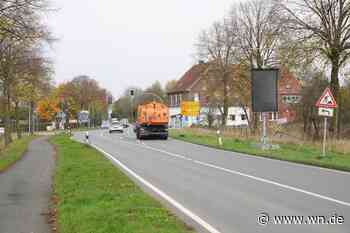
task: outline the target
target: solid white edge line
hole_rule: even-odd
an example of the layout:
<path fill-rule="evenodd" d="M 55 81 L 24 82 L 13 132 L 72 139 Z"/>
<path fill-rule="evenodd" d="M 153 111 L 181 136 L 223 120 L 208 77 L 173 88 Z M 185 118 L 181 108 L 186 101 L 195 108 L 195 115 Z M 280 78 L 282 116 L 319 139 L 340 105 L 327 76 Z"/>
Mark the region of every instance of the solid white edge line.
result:
<path fill-rule="evenodd" d="M 306 194 L 312 196 L 322 199 L 337 203 L 343 205 L 350 207 L 350 203 L 339 200 L 329 197 L 323 195 L 308 191 L 302 189 L 287 185 L 276 182 L 262 178 L 251 175 L 246 174 L 217 166 L 206 163 L 199 161 L 193 161 L 196 163 L 200 164 L 204 166 L 213 168 L 224 171 L 229 173 L 238 175 L 252 179 L 262 182 L 270 184 L 281 187 L 287 189 Z"/>
<path fill-rule="evenodd" d="M 298 188 L 280 183 L 266 179 L 259 177 L 243 173 L 238 171 L 232 170 L 214 165 L 196 160 L 193 160 L 181 155 L 165 151 L 165 150 L 160 149 L 151 147 L 151 146 L 145 144 L 143 147 L 155 151 L 170 155 L 170 156 L 186 160 L 192 161 L 203 166 L 204 166 L 219 170 L 229 173 L 249 178 L 254 180 L 273 185 L 277 186 L 294 191 L 306 194 L 315 197 L 329 201 L 333 202 L 350 207 L 350 203 L 333 198 L 329 197 L 309 191 Z"/>
<path fill-rule="evenodd" d="M 110 154 L 104 151 L 104 150 L 93 144 L 90 145 L 102 153 L 106 156 L 111 160 L 115 162 L 119 166 L 135 178 L 144 185 L 146 186 L 156 193 L 162 198 L 168 202 L 182 212 L 200 225 L 204 228 L 211 233 L 222 233 L 216 229 L 208 223 L 178 202 L 162 191 L 140 176 L 117 159 Z"/>
<path fill-rule="evenodd" d="M 242 152 L 238 152 L 226 150 L 219 149 L 212 147 L 207 146 L 193 143 L 177 139 L 172 138 L 172 140 L 179 142 L 188 144 L 193 146 L 209 148 L 210 149 L 221 153 L 234 154 L 237 156 L 245 158 L 248 157 L 252 159 L 261 160 L 270 160 L 276 163 L 280 163 L 288 165 L 293 166 L 308 168 L 316 170 L 319 170 L 331 173 L 339 174 L 344 175 L 350 175 L 350 172 L 346 171 L 332 169 L 330 168 L 322 167 L 311 165 L 293 162 L 292 161 L 282 160 L 277 159 L 268 157 L 259 156 L 248 154 L 246 154 Z"/>
<path fill-rule="evenodd" d="M 136 145 L 147 149 L 148 149 L 166 154 L 170 156 L 185 160 L 194 162 L 203 166 L 204 166 L 219 170 L 229 173 L 242 176 L 248 178 L 265 183 L 273 185 L 287 189 L 305 194 L 325 200 L 332 202 L 350 207 L 350 203 L 316 193 L 298 188 L 280 183 L 259 177 L 251 175 L 221 167 L 207 163 L 196 160 L 191 159 L 182 155 L 170 152 L 160 149 L 152 147 L 140 141 L 143 145 Z M 133 144 L 129 143 L 125 142 L 125 143 L 129 144 Z"/>

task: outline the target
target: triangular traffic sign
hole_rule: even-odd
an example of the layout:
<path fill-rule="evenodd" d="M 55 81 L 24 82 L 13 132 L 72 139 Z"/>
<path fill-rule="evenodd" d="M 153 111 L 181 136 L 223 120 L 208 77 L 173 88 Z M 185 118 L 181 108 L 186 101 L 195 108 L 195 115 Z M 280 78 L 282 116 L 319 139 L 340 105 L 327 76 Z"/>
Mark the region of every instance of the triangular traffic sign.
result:
<path fill-rule="evenodd" d="M 327 87 L 320 98 L 318 100 L 316 104 L 316 107 L 329 108 L 336 108 L 337 106 L 337 104 L 333 95 L 330 89 L 330 88 Z"/>

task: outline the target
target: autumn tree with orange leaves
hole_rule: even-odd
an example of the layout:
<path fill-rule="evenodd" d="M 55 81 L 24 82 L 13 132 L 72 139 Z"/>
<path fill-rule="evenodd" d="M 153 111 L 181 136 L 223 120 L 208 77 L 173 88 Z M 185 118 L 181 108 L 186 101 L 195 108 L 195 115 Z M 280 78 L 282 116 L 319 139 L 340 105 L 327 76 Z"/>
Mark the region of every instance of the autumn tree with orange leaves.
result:
<path fill-rule="evenodd" d="M 45 121 L 47 122 L 52 121 L 55 119 L 56 115 L 60 110 L 58 106 L 59 105 L 58 101 L 51 98 L 44 98 L 37 103 L 37 108 L 36 110 L 41 120 Z"/>

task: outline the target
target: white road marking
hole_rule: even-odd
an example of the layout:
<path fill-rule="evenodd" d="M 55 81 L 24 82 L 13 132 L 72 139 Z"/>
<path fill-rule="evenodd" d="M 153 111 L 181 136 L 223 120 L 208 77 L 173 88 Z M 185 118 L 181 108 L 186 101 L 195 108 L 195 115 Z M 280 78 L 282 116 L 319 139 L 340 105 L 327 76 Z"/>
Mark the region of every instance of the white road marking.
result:
<path fill-rule="evenodd" d="M 350 203 L 339 200 L 312 192 L 291 186 L 283 184 L 273 181 L 255 176 L 247 174 L 232 170 L 224 168 L 207 163 L 195 160 L 194 162 L 198 164 L 200 164 L 204 166 L 209 167 L 223 171 L 233 174 L 242 176 L 259 181 L 281 187 L 287 189 L 302 193 L 326 200 L 350 207 Z"/>
<path fill-rule="evenodd" d="M 248 178 L 265 183 L 273 185 L 287 189 L 305 194 L 325 200 L 332 202 L 350 207 L 350 203 L 333 198 L 309 191 L 303 189 L 280 183 L 274 181 L 259 177 L 247 174 L 237 171 L 221 167 L 211 164 L 192 159 L 185 156 L 170 152 L 160 149 L 149 146 L 145 144 L 141 145 L 139 145 L 123 141 L 125 143 L 139 146 L 148 149 L 166 154 L 170 156 L 193 162 L 198 164 L 204 166 L 223 171 L 232 174 L 242 176 Z"/>
<path fill-rule="evenodd" d="M 195 163 L 204 166 L 223 171 L 232 174 L 242 176 L 248 178 L 265 183 L 273 185 L 287 189 L 297 192 L 298 192 L 315 197 L 332 202 L 346 206 L 350 207 L 350 203 L 348 202 L 342 201 L 335 198 L 330 197 L 313 192 L 309 191 L 303 189 L 280 183 L 274 181 L 259 177 L 251 175 L 237 171 L 225 168 L 211 164 L 192 159 L 185 156 L 159 149 L 152 147 L 146 144 L 141 144 L 141 143 L 140 139 L 138 142 L 139 144 L 132 143 L 124 141 L 121 141 L 121 142 L 132 145 L 136 145 L 147 149 L 163 153 L 164 154 L 181 159 L 194 162 Z"/>
<path fill-rule="evenodd" d="M 232 154 L 233 152 L 235 156 L 244 157 L 249 157 L 258 160 L 270 160 L 276 163 L 282 163 L 294 166 L 298 166 L 311 169 L 320 170 L 321 170 L 332 173 L 336 173 L 346 175 L 350 175 L 350 172 L 338 170 L 322 167 L 315 166 L 304 164 L 287 161 L 279 160 L 267 157 L 257 156 L 252 155 L 248 154 L 245 154 L 242 152 L 227 151 L 211 147 L 206 147 L 212 150 L 222 153 Z M 188 144 L 192 146 L 203 147 L 205 147 L 205 146 L 184 141 L 176 139 L 171 140 L 175 141 Z"/>
<path fill-rule="evenodd" d="M 219 231 L 212 226 L 197 215 L 172 198 L 161 190 L 140 176 L 117 159 L 110 154 L 95 145 L 91 144 L 91 145 L 106 156 L 111 160 L 113 161 L 124 170 L 127 172 L 142 183 L 142 184 L 146 186 L 156 193 L 165 200 L 167 201 L 186 215 L 192 219 L 204 228 L 211 233 L 220 233 L 220 231 Z"/>

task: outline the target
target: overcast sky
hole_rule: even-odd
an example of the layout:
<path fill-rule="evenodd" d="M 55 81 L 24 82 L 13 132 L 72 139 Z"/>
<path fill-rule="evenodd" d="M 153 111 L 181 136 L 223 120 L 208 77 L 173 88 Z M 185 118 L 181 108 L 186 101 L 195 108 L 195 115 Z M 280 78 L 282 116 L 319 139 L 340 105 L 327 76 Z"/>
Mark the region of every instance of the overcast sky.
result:
<path fill-rule="evenodd" d="M 54 34 L 59 40 L 54 46 L 51 56 L 55 63 L 55 79 L 57 83 L 69 80 L 78 75 L 85 74 L 99 81 L 101 85 L 110 90 L 116 98 L 129 86 L 138 86 L 143 88 L 158 80 L 163 83 L 171 79 L 178 79 L 193 64 L 197 62 L 193 56 L 195 52 L 195 44 L 200 31 L 211 25 L 214 21 L 222 18 L 235 0 L 127 0 L 123 1 L 101 0 L 52 0 L 54 7 L 61 9 L 51 14 L 49 18 L 50 27 Z"/>

